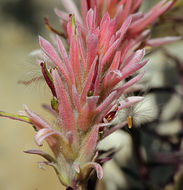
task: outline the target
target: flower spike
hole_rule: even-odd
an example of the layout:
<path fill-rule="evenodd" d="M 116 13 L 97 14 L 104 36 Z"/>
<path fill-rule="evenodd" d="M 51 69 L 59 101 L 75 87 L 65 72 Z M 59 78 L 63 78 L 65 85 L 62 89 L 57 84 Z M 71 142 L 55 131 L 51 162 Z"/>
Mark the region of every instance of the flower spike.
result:
<path fill-rule="evenodd" d="M 129 108 L 135 104 L 143 100 L 143 97 L 135 96 L 130 96 L 128 92 L 134 92 L 143 87 L 136 83 L 143 77 L 144 73 L 139 70 L 147 64 L 147 60 L 144 60 L 146 46 L 157 46 L 176 41 L 180 37 L 171 37 L 150 39 L 151 28 L 156 21 L 158 17 L 168 10 L 175 4 L 176 0 L 161 0 L 155 6 L 145 13 L 137 11 L 144 0 L 81 0 L 81 15 L 74 0 L 61 0 L 65 8 L 68 13 L 55 8 L 55 12 L 58 17 L 62 27 L 64 43 L 60 37 L 60 33 L 50 26 L 46 18 L 46 26 L 53 32 L 57 34 L 54 40 L 54 46 L 43 37 L 39 37 L 39 43 L 41 48 L 37 62 L 40 66 L 43 77 L 39 78 L 34 78 L 30 81 L 25 81 L 21 83 L 29 84 L 35 80 L 44 79 L 52 93 L 51 106 L 44 105 L 44 108 L 50 112 L 55 119 L 54 123 L 45 121 L 37 114 L 33 112 L 26 106 L 24 106 L 25 114 L 21 115 L 8 114 L 4 112 L 0 112 L 0 116 L 22 121 L 31 124 L 36 128 L 35 143 L 41 147 L 43 139 L 47 142 L 53 153 L 53 157 L 48 154 L 38 150 L 30 150 L 25 152 L 31 154 L 36 154 L 41 156 L 47 160 L 45 164 L 52 166 L 55 170 L 61 183 L 66 186 L 66 190 L 77 190 L 85 183 L 90 176 L 92 170 L 95 169 L 99 180 L 103 177 L 103 172 L 101 164 L 110 159 L 114 153 L 114 150 L 105 157 L 101 157 L 97 147 L 98 143 L 107 136 L 126 125 L 132 128 L 132 115 L 129 114 L 122 122 L 118 122 L 118 112 Z M 64 48 L 65 43 L 68 45 Z"/>

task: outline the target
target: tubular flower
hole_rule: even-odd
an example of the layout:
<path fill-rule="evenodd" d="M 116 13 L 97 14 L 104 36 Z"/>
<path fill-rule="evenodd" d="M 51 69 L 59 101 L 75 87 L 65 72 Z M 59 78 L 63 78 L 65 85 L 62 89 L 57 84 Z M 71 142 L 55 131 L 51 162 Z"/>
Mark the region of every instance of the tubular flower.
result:
<path fill-rule="evenodd" d="M 63 5 L 69 13 L 74 13 L 76 16 L 76 20 L 80 26 L 86 28 L 90 27 L 91 30 L 94 26 L 100 26 L 103 24 L 103 38 L 107 32 L 111 34 L 111 38 L 114 30 L 119 29 L 126 19 L 130 16 L 132 20 L 125 39 L 122 41 L 128 41 L 122 46 L 126 47 L 123 52 L 127 51 L 127 44 L 129 44 L 129 48 L 132 46 L 137 45 L 136 49 L 138 47 L 142 48 L 147 46 L 152 47 L 161 45 L 175 41 L 180 39 L 179 37 L 169 36 L 169 37 L 153 39 L 149 39 L 150 29 L 154 24 L 157 18 L 169 10 L 176 2 L 176 0 L 162 0 L 149 10 L 145 13 L 138 11 L 140 6 L 144 0 L 85 0 L 81 0 L 81 15 L 79 12 L 73 0 L 69 0 L 66 4 L 65 0 L 62 0 Z M 68 17 L 65 12 L 57 9 L 55 11 L 58 16 L 63 27 L 66 32 L 66 25 L 65 21 L 68 21 Z M 87 14 L 90 9 L 94 10 L 94 14 Z M 88 23 L 86 18 L 90 19 Z M 91 17 L 95 17 L 92 20 Z M 110 34 L 108 37 L 110 38 Z"/>
<path fill-rule="evenodd" d="M 58 128 L 54 129 L 34 113 L 32 113 L 26 106 L 25 111 L 32 124 L 36 127 L 38 131 L 35 138 L 37 144 L 41 145 L 42 140 L 46 139 L 52 150 L 55 156 L 54 163 L 51 163 L 55 168 L 63 184 L 67 186 L 76 186 L 87 178 L 93 167 L 96 170 L 98 178 L 102 178 L 102 169 L 99 163 L 95 162 L 97 152 L 96 147 L 99 141 L 127 123 L 125 122 L 116 126 L 111 126 L 110 121 L 113 119 L 111 113 L 117 112 L 122 106 L 118 100 L 125 90 L 133 85 L 141 79 L 144 73 L 139 74 L 127 82 L 122 82 L 126 78 L 133 74 L 146 64 L 148 61 L 141 61 L 145 54 L 145 49 L 136 51 L 133 56 L 128 56 L 128 63 L 121 62 L 121 54 L 120 45 L 131 23 L 131 16 L 126 19 L 119 30 L 113 29 L 113 33 L 107 33 L 104 39 L 102 33 L 105 27 L 102 22 L 100 27 L 90 25 L 91 20 L 86 16 L 86 22 L 88 26 L 83 37 L 82 30 L 79 25 L 75 22 L 75 17 L 70 15 L 67 26 L 67 31 L 69 47 L 69 53 L 67 53 L 62 41 L 58 36 L 56 36 L 57 50 L 46 40 L 40 36 L 39 41 L 43 52 L 48 57 L 48 61 L 41 62 L 40 65 L 45 79 L 53 95 L 53 99 L 57 105 L 51 107 L 54 109 L 56 117 L 59 118 Z M 123 101 L 123 107 L 127 107 L 142 100 L 144 97 L 130 97 Z M 94 12 L 91 8 L 87 14 L 93 19 Z M 104 23 L 106 18 L 110 24 L 112 22 L 107 14 L 103 19 Z M 114 41 L 110 42 L 111 34 Z M 50 66 L 50 59 L 53 64 L 55 66 Z"/>
<path fill-rule="evenodd" d="M 40 61 L 40 67 L 44 78 L 53 95 L 51 102 L 51 107 L 46 106 L 54 115 L 57 123 L 54 127 L 24 105 L 25 115 L 13 115 L 0 112 L 1 116 L 26 122 L 33 125 L 36 130 L 35 141 L 39 147 L 45 139 L 53 152 L 53 156 L 39 150 L 34 150 L 24 151 L 27 153 L 40 155 L 46 159 L 46 163 L 54 168 L 62 184 L 76 190 L 85 183 L 92 170 L 95 169 L 100 180 L 104 174 L 98 158 L 97 145 L 101 140 L 126 124 L 131 123 L 129 118 L 122 123 L 115 125 L 111 123 L 118 111 L 129 107 L 143 100 L 143 97 L 135 96 L 129 97 L 120 101 L 118 100 L 125 92 L 139 81 L 143 77 L 144 73 L 133 75 L 146 64 L 148 60 L 143 60 L 145 53 L 144 47 L 147 41 L 147 37 L 150 31 L 144 31 L 148 25 L 152 24 L 156 18 L 169 9 L 176 2 L 163 0 L 145 14 L 136 12 L 143 0 L 123 0 L 119 1 L 115 0 L 106 1 L 102 0 L 82 0 L 82 17 L 79 13 L 74 3 L 70 0 L 66 2 L 62 0 L 65 4 L 68 11 L 75 14 L 68 15 L 62 11 L 56 10 L 57 15 L 60 17 L 61 21 L 69 47 L 69 51 L 66 51 L 61 38 L 57 35 L 55 41 L 56 49 L 44 37 L 39 37 L 39 41 L 42 52 L 45 59 Z M 155 44 L 157 41 L 149 41 L 148 44 Z M 132 78 L 126 82 L 123 80 L 130 77 Z M 167 41 L 165 39 L 162 43 Z"/>

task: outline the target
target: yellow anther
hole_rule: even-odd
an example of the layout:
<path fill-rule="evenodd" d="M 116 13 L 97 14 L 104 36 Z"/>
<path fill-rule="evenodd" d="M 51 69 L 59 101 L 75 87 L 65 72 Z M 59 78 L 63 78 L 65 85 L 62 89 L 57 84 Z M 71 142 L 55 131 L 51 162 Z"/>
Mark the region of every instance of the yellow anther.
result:
<path fill-rule="evenodd" d="M 110 121 L 112 119 L 110 114 L 107 118 L 107 121 Z"/>
<path fill-rule="evenodd" d="M 130 116 L 127 117 L 128 128 L 132 128 L 132 117 Z"/>

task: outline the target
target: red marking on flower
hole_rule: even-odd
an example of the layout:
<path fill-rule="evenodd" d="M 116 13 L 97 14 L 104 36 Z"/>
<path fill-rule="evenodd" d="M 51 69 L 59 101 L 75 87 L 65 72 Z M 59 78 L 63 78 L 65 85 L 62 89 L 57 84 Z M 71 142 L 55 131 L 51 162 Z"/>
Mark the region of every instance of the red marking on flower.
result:
<path fill-rule="evenodd" d="M 115 116 L 117 111 L 112 111 L 105 116 L 105 117 L 107 120 L 109 122 L 113 120 Z"/>
<path fill-rule="evenodd" d="M 53 96 L 58 97 L 56 95 L 55 88 L 53 84 L 53 81 L 51 81 L 46 71 L 46 68 L 45 63 L 41 62 L 43 63 L 40 64 L 42 73 L 47 84 L 51 90 L 53 95 Z"/>

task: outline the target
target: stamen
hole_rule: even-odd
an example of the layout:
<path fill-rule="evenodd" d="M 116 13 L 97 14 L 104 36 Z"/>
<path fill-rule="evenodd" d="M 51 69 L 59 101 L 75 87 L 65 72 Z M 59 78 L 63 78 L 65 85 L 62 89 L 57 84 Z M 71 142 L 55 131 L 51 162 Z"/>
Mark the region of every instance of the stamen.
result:
<path fill-rule="evenodd" d="M 128 128 L 132 128 L 132 117 L 129 115 L 127 118 Z"/>
<path fill-rule="evenodd" d="M 116 111 L 112 111 L 105 116 L 105 117 L 109 123 L 115 116 L 116 112 Z"/>
<path fill-rule="evenodd" d="M 109 122 L 114 119 L 115 116 L 117 111 L 118 111 L 118 108 L 120 105 L 118 102 L 115 107 L 114 106 L 113 111 L 109 112 L 105 117 L 105 120 L 106 118 L 108 122 Z"/>

